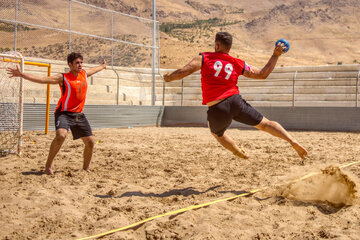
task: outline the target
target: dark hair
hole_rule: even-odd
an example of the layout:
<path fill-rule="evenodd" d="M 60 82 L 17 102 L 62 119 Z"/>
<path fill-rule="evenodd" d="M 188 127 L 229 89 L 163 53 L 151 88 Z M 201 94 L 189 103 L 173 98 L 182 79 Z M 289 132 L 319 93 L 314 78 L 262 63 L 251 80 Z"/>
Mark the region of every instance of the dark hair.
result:
<path fill-rule="evenodd" d="M 80 58 L 82 60 L 83 60 L 83 56 L 79 53 L 73 52 L 69 54 L 68 53 L 67 60 L 68 64 L 70 63 L 72 64 L 75 59 Z"/>
<path fill-rule="evenodd" d="M 230 33 L 226 32 L 218 32 L 216 35 L 215 42 L 217 42 L 219 43 L 227 49 L 229 50 L 232 46 L 232 35 Z"/>

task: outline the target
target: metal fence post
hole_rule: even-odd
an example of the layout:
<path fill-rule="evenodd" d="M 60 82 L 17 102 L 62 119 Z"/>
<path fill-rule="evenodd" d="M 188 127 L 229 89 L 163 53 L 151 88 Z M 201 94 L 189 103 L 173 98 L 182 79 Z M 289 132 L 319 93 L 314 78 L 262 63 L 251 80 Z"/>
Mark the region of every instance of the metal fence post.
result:
<path fill-rule="evenodd" d="M 295 107 L 295 82 L 297 74 L 297 71 L 295 71 L 293 78 L 293 87 L 292 94 L 293 92 L 292 103 L 292 107 Z"/>
<path fill-rule="evenodd" d="M 152 50 L 152 82 L 153 80 L 152 87 L 152 104 L 154 107 L 156 99 L 155 90 L 156 85 L 155 80 L 156 82 L 155 73 L 155 63 L 156 55 L 155 57 L 156 49 L 156 11 L 156 0 L 153 0 L 153 24 L 152 43 L 153 43 Z"/>
<path fill-rule="evenodd" d="M 111 64 L 113 68 L 114 65 L 114 41 L 113 30 L 114 18 L 114 14 L 112 11 L 111 16 Z"/>
<path fill-rule="evenodd" d="M 360 70 L 359 70 L 357 75 L 356 86 L 356 100 L 355 107 L 358 107 L 358 89 L 359 91 L 358 87 L 359 89 L 359 84 Z"/>
<path fill-rule="evenodd" d="M 15 22 L 14 37 L 14 50 L 16 53 L 17 43 L 17 23 L 18 7 L 18 0 L 16 0 L 15 11 Z"/>
<path fill-rule="evenodd" d="M 70 55 L 71 51 L 71 1 L 73 0 L 69 0 L 69 39 L 68 52 Z"/>

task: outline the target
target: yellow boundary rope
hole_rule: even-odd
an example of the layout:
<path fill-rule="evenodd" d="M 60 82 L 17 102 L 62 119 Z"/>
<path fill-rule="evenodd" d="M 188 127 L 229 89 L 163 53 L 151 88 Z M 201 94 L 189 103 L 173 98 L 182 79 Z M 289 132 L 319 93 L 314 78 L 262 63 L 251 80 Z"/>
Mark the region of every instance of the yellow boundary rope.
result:
<path fill-rule="evenodd" d="M 265 187 L 263 188 L 255 189 L 245 193 L 222 199 L 220 199 L 210 202 L 197 205 L 193 205 L 188 207 L 172 211 L 159 215 L 148 218 L 143 220 L 124 227 L 116 229 L 111 230 L 106 232 L 91 236 L 78 239 L 79 240 L 83 240 L 96 238 L 100 237 L 116 232 L 126 230 L 145 223 L 161 217 L 173 215 L 200 208 L 208 206 L 217 203 L 232 200 L 237 198 L 242 197 L 248 196 L 263 190 L 267 189 L 269 187 Z M 320 170 L 319 172 L 313 172 L 305 175 L 297 179 L 293 180 L 287 183 L 294 183 L 308 178 L 315 175 L 321 174 Z M 347 167 L 360 163 L 360 161 L 355 161 L 357 162 L 353 162 L 340 166 L 340 168 L 344 168 Z"/>

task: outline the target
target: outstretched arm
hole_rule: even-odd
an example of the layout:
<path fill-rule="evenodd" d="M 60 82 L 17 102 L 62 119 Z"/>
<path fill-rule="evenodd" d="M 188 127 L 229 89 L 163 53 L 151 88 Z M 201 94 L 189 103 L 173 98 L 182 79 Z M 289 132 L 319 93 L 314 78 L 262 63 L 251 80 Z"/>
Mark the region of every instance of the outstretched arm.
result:
<path fill-rule="evenodd" d="M 164 79 L 166 82 L 170 82 L 175 80 L 179 80 L 201 69 L 202 61 L 202 56 L 200 55 L 191 60 L 189 63 L 182 68 L 174 71 L 175 72 L 169 73 L 165 73 L 164 75 Z"/>
<path fill-rule="evenodd" d="M 255 67 L 250 67 L 250 69 L 245 69 L 243 75 L 246 77 L 256 79 L 266 79 L 273 70 L 276 64 L 279 57 L 280 55 L 284 53 L 283 51 L 286 47 L 279 43 L 275 48 L 273 54 L 266 65 L 261 69 L 259 69 Z"/>
<path fill-rule="evenodd" d="M 7 68 L 7 72 L 10 77 L 21 77 L 25 79 L 36 83 L 45 84 L 60 84 L 63 82 L 63 78 L 62 74 L 58 74 L 53 76 L 48 77 L 44 77 L 36 76 L 22 72 L 20 70 L 18 66 L 15 67 L 17 68 Z"/>
<path fill-rule="evenodd" d="M 106 61 L 107 60 L 103 59 L 103 64 L 99 65 L 100 66 L 93 67 L 91 68 L 86 71 L 88 77 L 89 77 L 94 74 L 104 69 L 106 69 Z"/>

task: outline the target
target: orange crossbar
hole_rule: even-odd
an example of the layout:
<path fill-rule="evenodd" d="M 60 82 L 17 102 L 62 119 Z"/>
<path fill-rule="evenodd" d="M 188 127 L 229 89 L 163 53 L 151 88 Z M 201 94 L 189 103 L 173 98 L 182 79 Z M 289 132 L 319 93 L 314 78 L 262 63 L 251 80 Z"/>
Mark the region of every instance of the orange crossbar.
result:
<path fill-rule="evenodd" d="M 28 61 L 24 61 L 24 64 L 29 65 L 33 65 L 41 67 L 48 67 L 52 64 L 40 63 Z M 4 62 L 13 62 L 20 63 L 20 61 L 18 60 L 7 59 L 3 59 Z"/>

